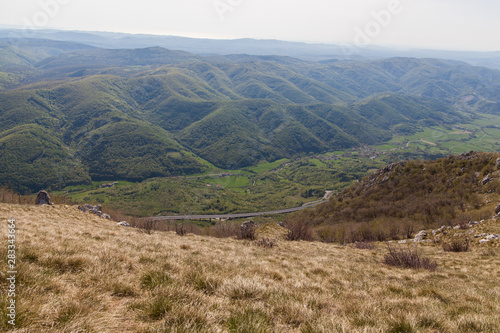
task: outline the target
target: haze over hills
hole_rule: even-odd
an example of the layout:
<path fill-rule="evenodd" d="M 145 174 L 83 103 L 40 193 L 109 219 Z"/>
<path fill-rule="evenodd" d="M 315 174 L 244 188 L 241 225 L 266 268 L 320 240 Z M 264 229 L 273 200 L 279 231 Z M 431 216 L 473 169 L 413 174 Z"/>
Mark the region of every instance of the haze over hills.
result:
<path fill-rule="evenodd" d="M 323 44 L 291 42 L 276 40 L 263 40 L 247 38 L 229 40 L 192 38 L 176 36 L 169 36 L 90 31 L 73 31 L 46 29 L 30 30 L 6 28 L 0 30 L 0 38 L 5 38 L 13 40 L 30 38 L 79 43 L 101 48 L 118 49 L 130 49 L 154 47 L 161 47 L 176 50 L 181 50 L 197 54 L 216 54 L 220 55 L 235 54 L 266 55 L 278 55 L 316 61 L 332 59 L 349 60 L 369 60 L 396 57 L 438 58 L 465 61 L 473 65 L 489 67 L 495 69 L 500 69 L 500 52 L 446 51 L 442 50 L 409 49 L 369 46 L 362 46 L 342 44 Z"/>
<path fill-rule="evenodd" d="M 254 165 L 260 162 L 380 143 L 390 139 L 396 133 L 412 133 L 432 125 L 464 123 L 477 116 L 477 112 L 497 114 L 500 110 L 500 72 L 451 60 L 400 58 L 360 61 L 308 61 L 284 56 L 222 55 L 206 56 L 156 47 L 140 49 L 102 49 L 82 44 L 35 39 L 13 40 L 3 39 L 0 43 L 0 165 L 0 182 L 23 191 L 32 191 L 49 186 L 55 188 L 102 179 L 142 180 L 147 178 L 201 173 L 210 165 L 230 169 Z M 29 147 L 21 152 L 19 147 Z"/>

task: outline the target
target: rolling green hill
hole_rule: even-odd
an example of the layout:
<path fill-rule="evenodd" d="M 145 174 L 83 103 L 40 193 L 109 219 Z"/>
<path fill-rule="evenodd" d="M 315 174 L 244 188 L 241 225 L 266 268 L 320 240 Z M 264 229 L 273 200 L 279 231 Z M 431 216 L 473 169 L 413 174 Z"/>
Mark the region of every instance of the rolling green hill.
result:
<path fill-rule="evenodd" d="M 124 50 L 99 49 L 78 44 L 24 40 L 16 45 L 3 41 L 0 80 L 0 137 L 7 137 L 24 126 L 35 128 L 66 153 L 70 165 L 76 164 L 84 179 L 119 179 L 136 181 L 156 177 L 202 173 L 210 163 L 220 168 L 235 169 L 255 165 L 262 162 L 382 143 L 391 139 L 395 133 L 412 134 L 431 126 L 465 123 L 475 117 L 477 111 L 496 113 L 500 86 L 500 73 L 496 71 L 447 60 L 398 58 L 363 62 L 311 62 L 285 57 L 236 55 L 228 56 L 202 56 L 159 48 Z M 18 189 L 34 191 L 48 186 L 46 182 L 32 178 L 29 182 L 15 173 L 2 182 Z M 13 164 L 25 164 L 24 160 L 15 154 L 13 145 L 6 145 L 1 154 L 11 157 Z M 65 180 L 51 183 L 53 189 L 73 182 Z M 26 148 L 40 151 L 40 146 Z"/>
<path fill-rule="evenodd" d="M 53 133 L 39 125 L 28 124 L 18 126 L 12 129 L 1 132 L 0 139 L 0 183 L 9 185 L 21 191 L 28 192 L 38 188 L 57 188 L 68 185 L 75 184 L 90 183 L 90 178 L 82 164 L 70 149 L 62 144 Z"/>

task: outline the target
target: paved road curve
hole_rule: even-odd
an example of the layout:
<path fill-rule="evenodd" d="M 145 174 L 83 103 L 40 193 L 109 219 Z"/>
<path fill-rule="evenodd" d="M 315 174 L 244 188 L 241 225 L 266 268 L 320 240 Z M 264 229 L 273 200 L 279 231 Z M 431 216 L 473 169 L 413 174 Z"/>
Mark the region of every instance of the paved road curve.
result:
<path fill-rule="evenodd" d="M 166 216 L 150 217 L 156 221 L 171 220 L 189 220 L 212 219 L 226 219 L 243 218 L 247 218 L 265 215 L 271 215 L 284 214 L 299 211 L 303 209 L 317 205 L 318 203 L 308 205 L 294 208 L 277 210 L 265 212 L 246 213 L 236 214 L 209 215 L 184 215 Z"/>
<path fill-rule="evenodd" d="M 324 196 L 322 199 L 312 202 L 307 203 L 300 207 L 263 212 L 248 213 L 232 214 L 210 215 L 180 215 L 168 216 L 148 217 L 156 221 L 173 220 L 196 220 L 219 219 L 247 218 L 266 215 L 274 215 L 290 213 L 302 210 L 306 208 L 314 207 L 319 204 L 327 201 L 333 195 L 333 191 L 326 191 Z"/>

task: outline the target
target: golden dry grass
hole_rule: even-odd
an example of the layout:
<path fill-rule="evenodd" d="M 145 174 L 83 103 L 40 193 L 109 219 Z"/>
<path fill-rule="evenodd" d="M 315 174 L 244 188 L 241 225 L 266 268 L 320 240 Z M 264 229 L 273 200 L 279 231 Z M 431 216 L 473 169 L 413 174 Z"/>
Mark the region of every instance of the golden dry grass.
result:
<path fill-rule="evenodd" d="M 17 332 L 500 332 L 500 255 L 495 247 L 478 247 L 467 253 L 450 253 L 433 246 L 421 247 L 422 253 L 438 263 L 437 271 L 402 269 L 387 266 L 382 263 L 387 250 L 381 243 L 374 251 L 321 243 L 279 241 L 278 246 L 271 249 L 257 246 L 254 242 L 189 235 L 181 237 L 171 232 L 158 232 L 148 235 L 137 229 L 116 226 L 114 222 L 83 213 L 72 206 L 36 206 L 0 204 L 0 215 L 4 229 L 8 217 L 16 217 L 18 241 L 18 318 Z M 5 315 L 5 278 L 1 277 L 1 312 Z M 1 257 L 4 266 L 6 254 L 5 236 L 2 236 Z M 0 331 L 10 329 L 4 320 L 0 325 Z M 262 234 L 273 234 L 271 229 Z"/>

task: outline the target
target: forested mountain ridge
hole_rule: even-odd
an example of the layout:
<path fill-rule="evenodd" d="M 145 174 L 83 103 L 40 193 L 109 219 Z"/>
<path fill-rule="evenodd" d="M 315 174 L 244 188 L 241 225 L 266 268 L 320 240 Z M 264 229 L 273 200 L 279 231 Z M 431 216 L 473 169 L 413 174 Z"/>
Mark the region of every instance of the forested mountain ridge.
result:
<path fill-rule="evenodd" d="M 159 48 L 124 50 L 106 50 L 75 44 L 35 41 L 13 45 L 3 40 L 0 73 L 0 182 L 24 191 L 35 190 L 51 185 L 55 188 L 68 184 L 100 179 L 116 179 L 139 180 L 160 176 L 184 175 L 203 172 L 207 165 L 206 160 L 220 167 L 233 169 L 282 158 L 385 142 L 396 132 L 412 133 L 427 126 L 465 122 L 478 111 L 494 113 L 499 112 L 500 72 L 449 60 L 399 58 L 359 62 L 343 62 L 339 61 L 311 62 L 280 56 L 202 56 Z M 37 181 L 39 175 L 30 164 L 39 163 L 38 169 L 50 170 L 44 182 Z M 33 150 L 32 154 L 17 154 L 18 147 L 14 141 Z M 39 49 L 37 57 L 29 56 Z"/>

